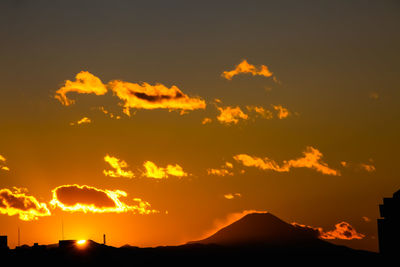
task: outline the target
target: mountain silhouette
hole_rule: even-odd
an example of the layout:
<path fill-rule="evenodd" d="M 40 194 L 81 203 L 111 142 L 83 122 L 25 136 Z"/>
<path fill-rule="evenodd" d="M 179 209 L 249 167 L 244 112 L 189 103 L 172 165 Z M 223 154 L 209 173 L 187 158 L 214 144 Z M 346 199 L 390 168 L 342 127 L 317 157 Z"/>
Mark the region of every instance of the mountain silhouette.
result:
<path fill-rule="evenodd" d="M 237 245 L 280 245 L 278 246 L 316 241 L 320 244 L 318 237 L 319 233 L 314 229 L 294 226 L 283 221 L 270 213 L 253 213 L 247 215 L 228 226 L 220 230 L 208 238 L 190 243 L 208 244 L 212 244 L 228 246 Z"/>

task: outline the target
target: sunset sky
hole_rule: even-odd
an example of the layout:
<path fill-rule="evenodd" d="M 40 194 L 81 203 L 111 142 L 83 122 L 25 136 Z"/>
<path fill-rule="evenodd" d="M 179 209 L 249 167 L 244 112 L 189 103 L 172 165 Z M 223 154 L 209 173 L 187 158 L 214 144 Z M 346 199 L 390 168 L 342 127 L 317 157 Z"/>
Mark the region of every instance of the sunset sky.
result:
<path fill-rule="evenodd" d="M 105 233 L 109 244 L 115 246 L 127 244 L 138 246 L 176 245 L 202 238 L 243 214 L 253 211 L 268 211 L 285 221 L 320 229 L 322 238 L 351 247 L 377 251 L 377 231 L 378 205 L 400 188 L 398 165 L 400 145 L 400 78 L 400 3 L 395 1 L 105 1 L 6 0 L 0 2 L 0 191 L 0 235 L 8 235 L 10 248 L 17 246 L 17 228 L 21 233 L 21 244 L 53 244 L 62 238 L 62 223 L 65 239 L 91 239 L 99 243 Z"/>

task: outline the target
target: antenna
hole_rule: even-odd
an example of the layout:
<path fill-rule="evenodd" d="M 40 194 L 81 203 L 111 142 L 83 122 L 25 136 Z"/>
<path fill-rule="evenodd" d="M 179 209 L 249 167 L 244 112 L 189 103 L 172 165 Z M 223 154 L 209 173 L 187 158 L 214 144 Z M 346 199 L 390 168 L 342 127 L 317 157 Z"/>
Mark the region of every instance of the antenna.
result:
<path fill-rule="evenodd" d="M 61 223 L 62 229 L 61 228 L 62 231 L 62 240 L 66 240 L 64 238 L 64 227 L 63 218 Z"/>
<path fill-rule="evenodd" d="M 106 245 L 106 236 L 107 235 L 103 234 L 103 244 Z"/>
<path fill-rule="evenodd" d="M 18 226 L 18 248 L 20 245 L 20 229 Z"/>

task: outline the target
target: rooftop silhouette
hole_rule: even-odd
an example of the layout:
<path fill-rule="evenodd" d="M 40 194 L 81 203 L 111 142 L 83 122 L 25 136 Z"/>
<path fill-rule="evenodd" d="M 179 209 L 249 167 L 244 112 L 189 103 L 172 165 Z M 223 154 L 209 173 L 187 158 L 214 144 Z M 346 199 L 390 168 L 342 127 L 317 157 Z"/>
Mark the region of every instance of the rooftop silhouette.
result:
<path fill-rule="evenodd" d="M 400 236 L 400 189 L 394 193 L 392 198 L 383 198 L 383 204 L 379 205 L 380 215 L 382 218 L 378 219 L 377 224 L 378 222 L 379 247 L 380 253 L 390 255 L 394 255 L 400 251 L 400 242 L 399 244 Z"/>

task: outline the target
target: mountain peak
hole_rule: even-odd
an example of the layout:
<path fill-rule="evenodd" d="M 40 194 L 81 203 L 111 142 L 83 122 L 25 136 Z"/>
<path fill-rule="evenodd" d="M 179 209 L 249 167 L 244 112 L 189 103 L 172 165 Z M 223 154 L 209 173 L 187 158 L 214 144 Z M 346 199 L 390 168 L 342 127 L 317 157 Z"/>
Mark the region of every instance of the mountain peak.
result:
<path fill-rule="evenodd" d="M 290 244 L 291 243 L 308 242 L 312 240 L 317 240 L 319 241 L 317 232 L 311 229 L 297 227 L 287 223 L 270 213 L 253 213 L 246 215 L 237 221 L 223 228 L 208 238 L 191 243 L 226 245 L 244 245 L 253 244 L 276 245 Z"/>

